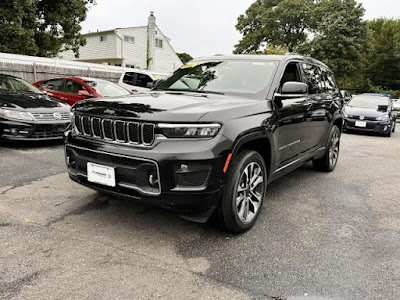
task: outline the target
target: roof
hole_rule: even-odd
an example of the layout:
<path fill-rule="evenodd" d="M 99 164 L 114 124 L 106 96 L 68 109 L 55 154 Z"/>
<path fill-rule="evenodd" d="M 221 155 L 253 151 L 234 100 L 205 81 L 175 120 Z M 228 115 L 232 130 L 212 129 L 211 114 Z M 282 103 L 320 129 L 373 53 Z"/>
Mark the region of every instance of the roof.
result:
<path fill-rule="evenodd" d="M 124 29 L 139 28 L 144 28 L 148 26 L 131 26 L 133 27 L 129 27 L 119 28 L 111 29 L 107 30 L 99 31 L 90 32 L 82 34 L 84 36 L 95 35 L 99 35 L 111 33 L 115 33 L 116 30 Z"/>
<path fill-rule="evenodd" d="M 266 60 L 285 61 L 295 59 L 301 60 L 320 65 L 324 67 L 329 69 L 329 67 L 325 64 L 309 56 L 305 56 L 297 54 L 274 55 L 251 54 L 238 54 L 234 55 L 218 55 L 207 57 L 203 57 L 194 59 L 193 61 L 199 61 L 206 60 L 204 61 L 217 60 Z"/>

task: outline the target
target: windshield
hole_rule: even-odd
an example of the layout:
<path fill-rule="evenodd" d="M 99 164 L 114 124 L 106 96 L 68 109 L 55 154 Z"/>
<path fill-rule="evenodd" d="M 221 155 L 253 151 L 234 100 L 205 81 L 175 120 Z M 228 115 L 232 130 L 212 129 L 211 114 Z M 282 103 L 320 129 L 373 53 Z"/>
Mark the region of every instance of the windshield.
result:
<path fill-rule="evenodd" d="M 350 101 L 348 105 L 354 107 L 367 108 L 374 109 L 378 109 L 378 106 L 388 106 L 389 104 L 390 99 L 386 97 L 376 96 L 356 96 Z"/>
<path fill-rule="evenodd" d="M 89 81 L 85 81 L 85 84 L 86 83 L 92 87 L 95 91 L 104 97 L 116 97 L 121 96 L 130 95 L 130 92 L 129 92 L 123 88 L 114 83 L 106 81 L 98 81 L 93 80 Z"/>
<path fill-rule="evenodd" d="M 227 60 L 227 61 L 193 62 L 183 66 L 170 77 L 156 87 L 156 90 L 185 91 L 194 92 L 223 94 L 228 93 L 235 94 L 239 94 L 251 96 L 256 96 L 263 92 L 268 86 L 275 72 L 278 62 L 274 61 L 242 60 Z"/>
<path fill-rule="evenodd" d="M 0 92 L 25 92 L 38 93 L 42 93 L 41 91 L 27 82 L 21 79 L 12 77 L 6 77 L 0 76 Z"/>

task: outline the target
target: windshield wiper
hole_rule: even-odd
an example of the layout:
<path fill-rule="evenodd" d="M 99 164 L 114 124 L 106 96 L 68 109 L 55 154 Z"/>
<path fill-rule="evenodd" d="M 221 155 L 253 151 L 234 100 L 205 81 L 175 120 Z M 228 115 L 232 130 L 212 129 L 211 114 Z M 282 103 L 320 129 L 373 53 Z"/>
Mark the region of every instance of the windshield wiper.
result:
<path fill-rule="evenodd" d="M 162 89 L 157 89 L 154 91 L 168 91 L 183 92 L 192 93 L 209 94 L 214 94 L 223 95 L 225 94 L 221 92 L 211 91 L 198 90 L 188 89 L 178 89 L 164 88 Z"/>

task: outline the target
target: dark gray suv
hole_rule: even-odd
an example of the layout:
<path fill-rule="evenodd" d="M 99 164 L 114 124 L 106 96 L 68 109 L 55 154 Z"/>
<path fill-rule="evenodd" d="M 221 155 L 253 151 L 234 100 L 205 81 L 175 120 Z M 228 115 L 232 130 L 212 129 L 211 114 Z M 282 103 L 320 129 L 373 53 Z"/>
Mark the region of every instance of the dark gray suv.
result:
<path fill-rule="evenodd" d="M 343 125 L 342 106 L 343 99 L 330 69 L 320 62 L 311 58 L 295 55 L 274 56 L 258 55 L 240 55 L 236 56 L 215 56 L 194 60 L 179 69 L 150 92 L 125 97 L 79 102 L 73 108 L 73 123 L 66 135 L 66 160 L 70 177 L 75 181 L 100 191 L 140 200 L 170 209 L 198 221 L 206 221 L 213 212 L 218 212 L 228 230 L 234 232 L 244 232 L 252 227 L 260 213 L 268 183 L 310 161 L 319 171 L 333 171 L 338 160 L 341 130 Z"/>

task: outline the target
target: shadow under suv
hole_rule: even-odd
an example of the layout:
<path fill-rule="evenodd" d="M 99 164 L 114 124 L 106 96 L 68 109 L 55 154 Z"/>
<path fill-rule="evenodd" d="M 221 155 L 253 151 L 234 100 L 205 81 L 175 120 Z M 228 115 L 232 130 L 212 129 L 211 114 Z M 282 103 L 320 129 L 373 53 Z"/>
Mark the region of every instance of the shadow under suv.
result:
<path fill-rule="evenodd" d="M 217 209 L 228 231 L 243 232 L 251 228 L 256 221 L 265 199 L 267 184 L 311 160 L 317 170 L 329 172 L 334 169 L 338 161 L 340 138 L 343 124 L 342 107 L 343 99 L 330 69 L 319 61 L 298 55 L 271 56 L 263 55 L 237 55 L 233 56 L 218 56 L 194 60 L 179 69 L 150 92 L 130 96 L 77 103 L 72 109 L 74 114 L 71 127 L 66 133 L 66 160 L 70 179 L 97 190 L 144 201 L 176 211 L 194 220 L 204 221 Z"/>

